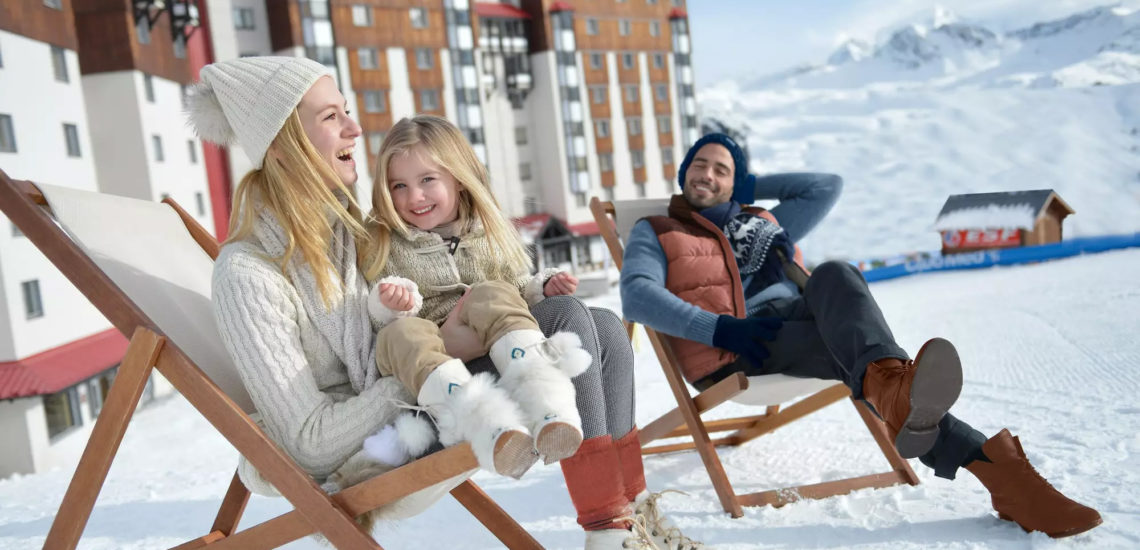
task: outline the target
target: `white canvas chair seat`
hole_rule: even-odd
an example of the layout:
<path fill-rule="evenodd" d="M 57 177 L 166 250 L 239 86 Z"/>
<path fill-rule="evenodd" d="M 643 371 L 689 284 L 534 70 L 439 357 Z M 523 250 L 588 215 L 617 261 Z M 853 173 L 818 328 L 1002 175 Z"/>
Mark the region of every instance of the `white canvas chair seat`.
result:
<path fill-rule="evenodd" d="M 373 470 L 378 476 L 329 495 L 272 441 L 250 415 L 257 413 L 220 338 L 211 307 L 211 279 L 218 243 L 171 200 L 163 204 L 61 187 L 14 181 L 0 170 L 0 208 L 70 281 L 131 341 L 79 465 L 44 545 L 48 548 L 75 548 L 150 373 L 155 368 L 240 451 L 246 472 L 235 475 L 210 532 L 177 548 L 272 548 L 317 532 L 337 548 L 376 549 L 381 547 L 354 523 L 353 517 L 374 510 L 373 518 L 399 519 L 418 514 L 449 492 L 509 548 L 542 548 L 535 540 L 468 479 L 478 468 L 469 444 L 459 444 L 389 471 Z M 287 498 L 295 510 L 263 523 L 237 531 L 251 487 Z"/>
<path fill-rule="evenodd" d="M 753 376 L 748 377 L 749 384 L 747 389 L 730 399 L 732 402 L 755 406 L 776 406 L 788 403 L 802 396 L 811 395 L 823 390 L 843 384 L 839 381 L 792 377 L 780 373 L 771 375 Z"/>
<path fill-rule="evenodd" d="M 642 427 L 639 437 L 643 455 L 693 449 L 699 453 L 723 508 L 735 518 L 743 515 L 742 506 L 770 505 L 777 506 L 805 498 L 821 498 L 845 493 L 859 488 L 882 487 L 902 483 L 917 484 L 918 480 L 908 464 L 896 451 L 881 422 L 861 403 L 851 400 L 893 470 L 887 472 L 796 487 L 783 488 L 747 494 L 736 494 L 717 455 L 716 447 L 741 445 L 835 402 L 850 397 L 850 391 L 840 381 L 800 378 L 779 374 L 746 377 L 743 373 L 736 373 L 693 395 L 683 377 L 681 366 L 667 339 L 648 327 L 644 327 L 679 406 Z M 637 221 L 647 216 L 667 215 L 669 199 L 604 202 L 595 197 L 591 200 L 590 208 L 612 257 L 619 268 L 622 264 L 624 245 Z M 703 420 L 700 415 L 728 401 L 767 408 L 764 413 L 752 416 Z M 678 437 L 688 439 L 682 443 L 649 445 L 659 440 Z M 628 334 L 632 338 L 635 325 L 626 321 Z M 729 433 L 712 440 L 710 433 Z"/>

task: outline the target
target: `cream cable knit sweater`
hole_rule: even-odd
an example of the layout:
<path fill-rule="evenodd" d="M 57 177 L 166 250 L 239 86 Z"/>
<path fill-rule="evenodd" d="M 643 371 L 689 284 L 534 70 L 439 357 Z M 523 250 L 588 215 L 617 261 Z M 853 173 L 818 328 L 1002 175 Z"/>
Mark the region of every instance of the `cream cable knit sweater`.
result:
<path fill-rule="evenodd" d="M 271 438 L 305 470 L 320 481 L 336 471 L 352 455 L 361 449 L 364 439 L 395 419 L 399 411 L 395 401 L 414 402 L 414 398 L 392 377 L 381 378 L 359 392 L 354 391 L 345 365 L 337 355 L 360 353 L 356 350 L 339 350 L 344 342 L 330 342 L 316 320 L 323 316 L 310 310 L 298 289 L 269 258 L 265 247 L 255 239 L 226 245 L 217 259 L 213 281 L 214 308 L 221 336 L 259 413 L 259 421 Z M 366 297 L 366 282 L 352 267 L 353 278 L 349 299 L 364 301 Z M 374 347 L 374 341 L 369 338 L 362 345 Z M 363 304 L 359 304 L 360 315 L 365 315 Z M 345 266 L 336 266 L 342 274 Z"/>

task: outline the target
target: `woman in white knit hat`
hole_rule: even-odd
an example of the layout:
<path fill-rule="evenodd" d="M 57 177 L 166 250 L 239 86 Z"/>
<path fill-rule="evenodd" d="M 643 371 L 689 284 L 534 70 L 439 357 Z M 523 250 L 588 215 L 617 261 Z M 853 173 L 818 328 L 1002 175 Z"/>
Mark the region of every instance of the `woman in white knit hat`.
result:
<path fill-rule="evenodd" d="M 216 263 L 212 292 L 221 335 L 257 408 L 260 422 L 271 438 L 320 483 L 328 479 L 359 480 L 359 472 L 345 472 L 360 459 L 364 440 L 398 419 L 402 404 L 415 399 L 395 377 L 381 377 L 374 361 L 376 344 L 367 306 L 368 285 L 357 264 L 357 250 L 370 245 L 350 188 L 358 179 L 353 154 L 361 129 L 346 110 L 346 103 L 325 66 L 304 58 L 251 57 L 206 65 L 188 99 L 188 118 L 201 138 L 222 145 L 239 144 L 254 166 L 237 187 L 229 234 Z M 593 349 L 594 365 L 583 377 L 595 379 L 601 394 L 588 398 L 615 436 L 613 446 L 578 467 L 619 469 L 620 487 L 607 506 L 643 516 L 669 549 L 695 547 L 659 516 L 655 498 L 647 498 L 633 418 L 633 356 L 616 315 L 587 310 L 572 297 L 559 297 L 536 305 L 535 314 L 543 331 L 576 330 Z M 243 481 L 257 493 L 275 492 L 244 460 L 239 468 Z M 470 329 L 454 326 L 444 332 L 448 350 L 473 340 Z M 597 538 L 591 548 L 621 547 L 627 535 Z M 638 538 L 618 522 L 616 530 Z M 403 447 L 424 447 L 403 439 Z M 600 420 L 588 418 L 583 407 L 583 424 Z"/>

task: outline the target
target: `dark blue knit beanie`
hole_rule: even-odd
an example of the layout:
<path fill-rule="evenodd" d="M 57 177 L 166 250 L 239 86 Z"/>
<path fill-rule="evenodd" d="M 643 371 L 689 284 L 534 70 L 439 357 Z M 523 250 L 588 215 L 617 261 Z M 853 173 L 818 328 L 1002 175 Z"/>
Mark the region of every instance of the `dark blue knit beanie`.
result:
<path fill-rule="evenodd" d="M 722 145 L 729 151 L 734 162 L 734 183 L 732 200 L 745 205 L 751 204 L 755 201 L 754 194 L 754 178 L 749 174 L 747 158 L 741 147 L 728 135 L 721 133 L 711 133 L 699 138 L 688 151 L 679 168 L 678 177 L 679 186 L 683 190 L 685 183 L 685 175 L 696 153 L 704 146 L 711 143 Z"/>

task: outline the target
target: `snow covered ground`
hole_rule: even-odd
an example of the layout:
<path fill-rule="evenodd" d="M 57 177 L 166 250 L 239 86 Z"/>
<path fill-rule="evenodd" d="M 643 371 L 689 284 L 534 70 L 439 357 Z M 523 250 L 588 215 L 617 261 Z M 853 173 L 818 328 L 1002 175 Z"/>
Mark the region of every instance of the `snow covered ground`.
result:
<path fill-rule="evenodd" d="M 645 462 L 650 488 L 686 491 L 663 499 L 664 507 L 687 534 L 719 548 L 888 548 L 1003 549 L 1036 548 L 1131 549 L 1140 547 L 1140 347 L 1135 335 L 1140 334 L 1140 248 L 1032 265 L 916 276 L 872 285 L 901 344 L 914 351 L 927 338 L 938 334 L 956 343 L 964 361 L 965 388 L 954 412 L 989 435 L 1006 426 L 1019 436 L 1036 468 L 1066 494 L 1100 509 L 1106 524 L 1082 536 L 1054 541 L 995 518 L 983 487 L 965 471 L 954 483 L 936 478 L 916 460 L 912 461 L 922 485 L 859 491 L 850 495 L 771 508 L 746 509 L 744 518 L 732 519 L 723 513 L 695 452 L 649 457 Z M 175 398 L 140 411 L 128 432 L 80 546 L 86 549 L 164 548 L 205 533 L 233 472 L 237 455 L 182 398 Z M 843 402 L 720 456 L 739 491 L 753 491 L 884 470 L 887 466 L 849 404 Z M 557 466 L 538 466 L 519 482 L 482 473 L 474 479 L 548 548 L 580 548 L 582 540 Z M 58 470 L 0 480 L 0 549 L 26 549 L 41 545 L 72 472 Z M 390 549 L 497 548 L 499 543 L 449 497 L 413 520 L 378 527 L 379 541 Z M 672 406 L 672 397 L 650 347 L 642 340 L 637 345 L 638 420 L 644 424 Z M 245 526 L 289 510 L 285 500 L 254 497 L 247 508 Z M 593 300 L 594 304 L 621 309 L 616 291 Z M 289 548 L 322 548 L 306 538 Z"/>

